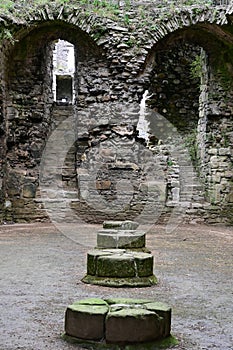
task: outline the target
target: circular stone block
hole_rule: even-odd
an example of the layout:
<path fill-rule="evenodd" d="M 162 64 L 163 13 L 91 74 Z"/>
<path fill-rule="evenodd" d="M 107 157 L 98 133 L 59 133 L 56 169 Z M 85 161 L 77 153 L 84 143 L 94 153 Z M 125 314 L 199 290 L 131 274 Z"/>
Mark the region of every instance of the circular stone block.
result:
<path fill-rule="evenodd" d="M 92 284 L 121 287 L 122 286 L 150 286 L 156 284 L 157 280 L 153 273 L 153 257 L 151 254 L 142 252 L 127 251 L 123 249 L 111 249 L 97 250 L 97 249 L 87 253 L 87 275 L 82 280 L 83 282 Z"/>
<path fill-rule="evenodd" d="M 104 300 L 100 299 L 91 298 L 84 300 L 78 301 L 69 306 L 66 311 L 65 322 L 65 332 L 64 339 L 81 344 L 91 344 L 93 349 L 98 348 L 100 345 L 107 349 L 113 344 L 119 345 L 124 348 L 128 344 L 139 345 L 135 349 L 149 345 L 148 349 L 157 349 L 158 340 L 165 339 L 168 348 L 170 340 L 174 346 L 174 338 L 170 336 L 171 324 L 171 308 L 166 304 L 145 299 L 113 298 Z"/>
<path fill-rule="evenodd" d="M 125 249 L 144 248 L 145 246 L 145 234 L 146 233 L 137 231 L 131 230 L 102 230 L 97 233 L 97 248 L 118 248 Z"/>

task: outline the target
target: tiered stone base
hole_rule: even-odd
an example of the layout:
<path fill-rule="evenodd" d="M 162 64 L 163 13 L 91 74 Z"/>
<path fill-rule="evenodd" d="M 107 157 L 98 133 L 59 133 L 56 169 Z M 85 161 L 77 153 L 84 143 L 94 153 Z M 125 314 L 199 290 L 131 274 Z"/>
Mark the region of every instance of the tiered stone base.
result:
<path fill-rule="evenodd" d="M 82 282 L 100 285 L 118 287 L 127 286 L 131 287 L 138 286 L 150 286 L 156 284 L 157 280 L 153 273 L 153 256 L 147 253 L 141 252 L 128 251 L 124 249 L 111 249 L 99 250 L 95 249 L 87 254 L 87 275 L 82 280 Z"/>
<path fill-rule="evenodd" d="M 157 279 L 153 274 L 153 257 L 145 247 L 146 238 L 145 237 L 145 232 L 137 231 L 136 229 L 138 225 L 136 222 L 129 221 L 119 222 L 106 221 L 103 225 L 103 229 L 97 233 L 97 248 L 87 253 L 87 275 L 81 280 L 85 283 L 107 286 L 118 287 L 128 286 L 129 287 L 144 287 L 151 286 L 157 283 Z"/>
<path fill-rule="evenodd" d="M 94 299 L 93 298 L 75 302 L 67 308 L 65 318 L 65 333 L 62 337 L 69 341 L 81 343 L 85 343 L 98 348 L 108 348 L 108 345 L 117 345 L 113 349 L 118 349 L 117 344 L 122 350 L 126 344 L 129 350 L 128 344 L 134 344 L 134 349 L 137 344 L 141 346 L 140 349 L 144 349 L 143 345 L 148 345 L 147 349 L 157 349 L 161 345 L 168 347 L 174 344 L 174 338 L 170 336 L 171 326 L 171 309 L 168 305 L 158 302 L 147 300 L 119 299 Z M 156 343 L 158 347 L 154 347 Z"/>

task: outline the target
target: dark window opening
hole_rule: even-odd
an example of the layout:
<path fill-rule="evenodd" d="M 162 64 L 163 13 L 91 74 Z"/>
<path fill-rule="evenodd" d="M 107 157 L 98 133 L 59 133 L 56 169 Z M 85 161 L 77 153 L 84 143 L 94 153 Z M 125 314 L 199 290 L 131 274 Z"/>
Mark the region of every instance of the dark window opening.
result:
<path fill-rule="evenodd" d="M 73 101 L 73 80 L 72 76 L 67 75 L 56 75 L 56 101 L 58 102 L 67 103 L 72 103 Z"/>

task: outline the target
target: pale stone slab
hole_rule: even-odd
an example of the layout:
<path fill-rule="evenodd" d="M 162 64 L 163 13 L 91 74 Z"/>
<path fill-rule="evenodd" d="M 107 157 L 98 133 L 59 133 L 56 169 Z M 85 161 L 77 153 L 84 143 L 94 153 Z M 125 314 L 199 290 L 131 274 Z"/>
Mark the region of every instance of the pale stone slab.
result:
<path fill-rule="evenodd" d="M 145 234 L 146 233 L 132 230 L 102 230 L 97 233 L 97 248 L 122 248 L 126 249 L 135 248 L 144 248 L 145 246 Z"/>
<path fill-rule="evenodd" d="M 103 228 L 106 229 L 113 229 L 132 230 L 136 230 L 138 228 L 139 224 L 139 223 L 132 221 L 129 220 L 125 221 L 104 221 L 103 224 Z"/>

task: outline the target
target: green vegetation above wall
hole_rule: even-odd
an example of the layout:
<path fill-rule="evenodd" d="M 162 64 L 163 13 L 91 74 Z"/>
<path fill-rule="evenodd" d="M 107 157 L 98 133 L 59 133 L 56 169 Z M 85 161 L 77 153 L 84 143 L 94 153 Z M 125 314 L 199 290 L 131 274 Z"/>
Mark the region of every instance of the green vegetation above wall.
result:
<path fill-rule="evenodd" d="M 122 1 L 116 0 L 27 0 L 17 0 L 13 1 L 9 0 L 2 0 L 0 4 L 0 15 L 12 15 L 13 11 L 19 12 L 23 15 L 26 12 L 33 12 L 42 7 L 46 5 L 50 5 L 52 4 L 56 7 L 61 5 L 74 6 L 84 5 L 97 10 L 104 9 L 114 14 L 122 6 L 125 10 L 129 10 L 132 7 L 140 6 L 140 8 L 147 6 L 153 3 L 153 6 L 159 8 L 166 8 L 168 7 L 172 9 L 181 7 L 196 6 L 207 6 L 216 5 L 216 1 L 212 0 L 185 0 L 175 1 L 171 0 L 159 1 L 145 1 L 145 5 L 144 3 L 143 6 L 141 1 L 129 0 Z M 227 4 L 227 1 L 223 2 Z"/>
<path fill-rule="evenodd" d="M 107 18 L 117 22 L 120 26 L 131 27 L 135 27 L 135 18 L 140 19 L 137 24 L 138 28 L 148 27 L 149 31 L 158 31 L 157 22 L 162 20 L 166 21 L 174 17 L 174 15 L 178 14 L 186 8 L 192 8 L 193 15 L 198 15 L 202 10 L 211 8 L 216 6 L 216 1 L 212 0 L 179 0 L 181 1 L 167 0 L 162 1 L 156 0 L 151 1 L 127 0 L 122 1 L 118 0 L 14 0 L 1 0 L 0 5 L 0 18 L 2 18 L 0 30 L 0 42 L 4 39 L 13 41 L 14 25 L 25 25 L 34 17 L 38 15 L 43 17 L 43 11 L 57 13 L 58 17 L 60 13 L 76 11 L 82 12 L 84 16 L 94 15 L 101 18 Z M 224 0 L 225 5 L 228 0 Z M 134 42 L 130 43 L 134 47 Z"/>

